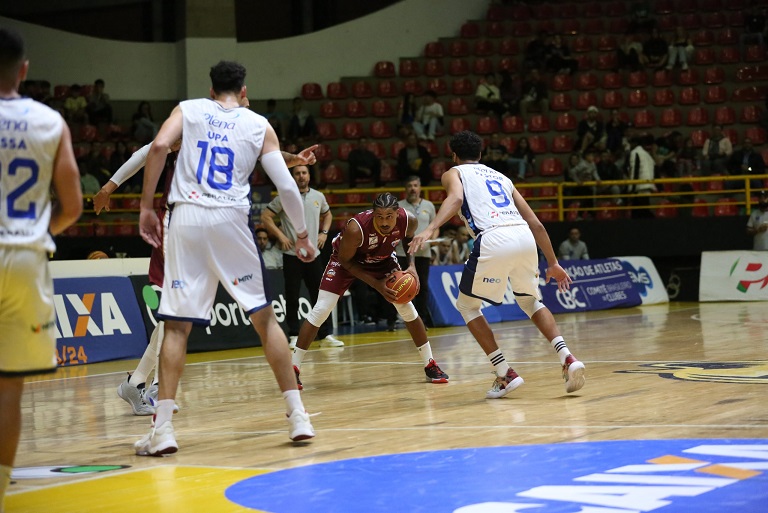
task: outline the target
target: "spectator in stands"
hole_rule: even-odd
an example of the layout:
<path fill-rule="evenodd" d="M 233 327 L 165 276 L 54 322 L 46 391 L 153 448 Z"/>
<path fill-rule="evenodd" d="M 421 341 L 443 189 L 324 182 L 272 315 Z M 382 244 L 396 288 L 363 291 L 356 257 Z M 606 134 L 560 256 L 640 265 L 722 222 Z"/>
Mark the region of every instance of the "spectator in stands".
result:
<path fill-rule="evenodd" d="M 64 102 L 64 111 L 67 122 L 72 123 L 88 123 L 88 118 L 86 110 L 87 100 L 81 95 L 82 89 L 79 84 L 73 84 L 69 89 L 69 95 Z"/>
<path fill-rule="evenodd" d="M 752 211 L 747 224 L 747 234 L 753 237 L 753 250 L 758 251 L 768 251 L 768 191 L 762 190 L 759 194 L 757 207 Z"/>
<path fill-rule="evenodd" d="M 136 112 L 132 115 L 132 126 L 131 133 L 136 141 L 143 145 L 152 141 L 157 133 L 159 128 L 158 124 L 154 121 L 149 102 L 142 101 L 138 104 Z"/>
<path fill-rule="evenodd" d="M 256 243 L 261 253 L 264 264 L 267 269 L 282 269 L 283 265 L 283 254 L 281 250 L 275 246 L 274 242 L 270 239 L 268 231 L 264 227 L 259 227 L 254 230 Z"/>
<path fill-rule="evenodd" d="M 727 163 L 728 174 L 733 175 L 758 175 L 765 174 L 766 170 L 766 166 L 761 154 L 754 151 L 751 138 L 745 138 L 741 149 L 733 152 Z M 728 182 L 727 188 L 731 189 L 744 189 L 744 181 Z M 753 189 L 761 189 L 764 182 L 760 179 L 750 179 L 750 187 Z"/>
<path fill-rule="evenodd" d="M 629 29 L 630 33 L 643 32 L 647 33 L 655 29 L 656 23 L 652 16 L 651 4 L 646 0 L 640 0 L 632 3 L 630 10 L 630 18 Z"/>
<path fill-rule="evenodd" d="M 668 48 L 668 60 L 666 68 L 668 70 L 673 69 L 676 63 L 680 64 L 682 70 L 688 70 L 688 61 L 693 57 L 694 48 L 692 40 L 689 36 L 684 27 L 678 26 Z"/>
<path fill-rule="evenodd" d="M 609 151 L 605 149 L 600 156 L 600 161 L 596 164 L 597 172 L 601 182 L 612 181 L 625 180 L 626 176 L 624 174 L 614 162 L 613 154 Z M 598 195 L 608 195 L 617 196 L 610 199 L 614 204 L 619 205 L 624 202 L 618 195 L 622 193 L 622 188 L 617 184 L 610 185 L 602 184 L 597 190 Z"/>
<path fill-rule="evenodd" d="M 595 154 L 591 151 L 587 151 L 582 155 L 578 153 L 572 154 L 569 160 L 568 176 L 572 182 L 576 182 L 578 186 L 569 188 L 569 194 L 575 196 L 584 196 L 576 200 L 585 209 L 591 209 L 594 205 L 594 195 L 596 191 L 596 187 L 601 187 L 601 180 L 595 164 Z M 578 217 L 585 219 L 591 217 L 591 210 L 582 210 Z M 584 186 L 584 182 L 595 181 L 597 185 Z"/>
<path fill-rule="evenodd" d="M 492 112 L 497 116 L 500 123 L 503 114 L 506 110 L 503 104 L 500 90 L 496 83 L 496 78 L 494 73 L 488 73 L 483 81 L 480 81 L 477 87 L 475 95 L 476 109 L 487 114 Z"/>
<path fill-rule="evenodd" d="M 548 104 L 548 90 L 546 82 L 541 78 L 538 69 L 533 68 L 529 73 L 528 79 L 524 82 L 521 90 L 522 96 L 520 103 L 520 114 L 527 123 L 528 117 L 528 113 L 531 107 L 538 108 L 543 114 L 547 114 Z"/>
<path fill-rule="evenodd" d="M 699 151 L 693 146 L 693 141 L 690 137 L 686 137 L 683 142 L 682 148 L 679 153 L 676 160 L 677 172 L 678 176 L 688 176 L 697 175 L 699 171 Z"/>
<path fill-rule="evenodd" d="M 414 122 L 417 109 L 413 93 L 405 93 L 398 107 L 397 122 L 397 130 L 401 138 L 405 139 L 409 135 L 413 132 L 413 122 Z"/>
<path fill-rule="evenodd" d="M 598 119 L 599 109 L 593 105 L 588 107 L 587 112 L 587 117 L 579 122 L 577 126 L 577 139 L 575 149 L 576 152 L 583 154 L 588 151 L 597 150 L 601 151 L 606 148 L 606 144 L 607 136 L 603 122 Z"/>
<path fill-rule="evenodd" d="M 105 83 L 103 79 L 97 79 L 94 82 L 91 94 L 88 96 L 86 109 L 90 122 L 95 125 L 102 123 L 108 124 L 112 123 L 113 117 L 112 107 L 110 103 L 109 95 L 104 92 Z"/>
<path fill-rule="evenodd" d="M 504 174 L 507 174 L 508 168 L 507 162 L 509 157 L 507 147 L 500 142 L 500 137 L 498 133 L 493 133 L 490 139 L 480 162 L 489 167 Z"/>
<path fill-rule="evenodd" d="M 404 181 L 409 175 L 416 175 L 420 177 L 423 186 L 428 185 L 431 179 L 431 157 L 427 149 L 419 144 L 415 133 L 407 136 L 405 146 L 399 151 L 397 161 L 397 170 L 399 179 Z"/>
<path fill-rule="evenodd" d="M 765 51 L 765 46 L 766 24 L 768 18 L 765 7 L 760 8 L 754 7 L 750 10 L 745 10 L 744 15 L 744 30 L 739 39 L 739 47 L 742 60 L 745 58 L 745 46 L 748 44 L 757 44 Z"/>
<path fill-rule="evenodd" d="M 293 110 L 292 115 L 289 121 L 288 136 L 289 139 L 296 142 L 308 139 L 316 138 L 318 134 L 316 123 L 313 116 L 304 107 L 302 97 L 295 97 L 293 100 Z"/>
<path fill-rule="evenodd" d="M 521 137 L 517 142 L 515 148 L 507 160 L 508 170 L 514 181 L 525 181 L 526 175 L 533 172 L 535 163 L 535 154 L 531 149 L 527 137 Z M 514 176 L 515 171 L 517 171 L 517 177 Z"/>
<path fill-rule="evenodd" d="M 430 90 L 425 93 L 422 101 L 422 105 L 418 106 L 413 124 L 413 128 L 417 138 L 421 140 L 434 140 L 436 135 L 442 127 L 444 122 L 444 112 L 441 104 L 437 102 L 437 95 L 434 90 Z"/>
<path fill-rule="evenodd" d="M 611 118 L 605 125 L 605 148 L 611 152 L 616 153 L 621 150 L 626 150 L 628 145 L 626 134 L 629 127 L 629 124 L 623 121 L 620 116 L 620 113 L 616 108 L 611 111 Z"/>
<path fill-rule="evenodd" d="M 758 124 L 761 127 L 766 130 L 768 130 L 768 96 L 767 94 L 764 103 L 763 108 L 760 114 Z"/>
<path fill-rule="evenodd" d="M 432 254 L 431 265 L 449 265 L 454 264 L 453 257 L 451 249 L 452 247 L 452 239 L 446 238 L 444 237 L 436 246 L 432 246 L 431 251 Z"/>
<path fill-rule="evenodd" d="M 631 141 L 632 149 L 630 153 L 628 165 L 629 173 L 628 179 L 633 180 L 653 180 L 655 163 L 653 158 L 648 151 L 654 144 L 654 139 L 652 135 L 645 134 L 633 138 Z M 632 195 L 631 202 L 635 207 L 630 214 L 633 219 L 646 218 L 651 218 L 655 216 L 650 208 L 650 194 L 658 191 L 654 183 L 641 183 L 639 184 L 632 184 L 627 188 Z"/>
<path fill-rule="evenodd" d="M 348 154 L 349 178 L 349 188 L 355 188 L 357 179 L 363 177 L 370 178 L 373 182 L 375 187 L 381 187 L 383 184 L 380 179 L 381 171 L 381 161 L 376 155 L 367 148 L 367 139 L 363 137 L 358 140 L 357 146 Z"/>
<path fill-rule="evenodd" d="M 655 142 L 650 152 L 656 164 L 655 177 L 671 178 L 676 176 L 676 150 L 669 135 L 656 138 Z"/>
<path fill-rule="evenodd" d="M 712 134 L 705 142 L 702 149 L 701 168 L 703 175 L 720 174 L 724 174 L 728 160 L 733 152 L 731 141 L 723 133 L 721 125 L 713 125 L 713 130 Z"/>
<path fill-rule="evenodd" d="M 617 70 L 639 71 L 641 69 L 641 65 L 643 53 L 643 47 L 641 43 L 635 40 L 631 34 L 626 34 L 623 39 L 621 44 L 616 48 L 617 62 Z"/>
<path fill-rule="evenodd" d="M 521 86 L 518 74 L 513 74 L 508 70 L 504 69 L 499 72 L 501 79 L 499 85 L 501 100 L 506 114 L 515 115 L 519 113 L 520 90 Z"/>
<path fill-rule="evenodd" d="M 540 30 L 535 38 L 528 43 L 524 51 L 523 62 L 523 70 L 525 71 L 539 68 L 545 64 L 548 39 L 548 32 L 545 30 Z"/>
<path fill-rule="evenodd" d="M 469 242 L 471 238 L 468 230 L 466 226 L 459 226 L 457 229 L 456 236 L 451 243 L 451 261 L 454 263 L 465 263 L 469 257 L 471 251 L 471 247 Z"/>
<path fill-rule="evenodd" d="M 588 249 L 586 243 L 580 239 L 581 233 L 578 227 L 572 227 L 569 231 L 569 235 L 567 239 L 560 244 L 558 251 L 558 258 L 562 260 L 588 260 L 589 258 Z"/>
<path fill-rule="evenodd" d="M 578 70 L 579 64 L 578 60 L 572 57 L 568 46 L 559 34 L 554 34 L 546 48 L 545 63 L 545 68 L 550 71 L 556 74 L 567 74 L 572 75 Z"/>
<path fill-rule="evenodd" d="M 102 152 L 102 147 L 100 143 L 92 143 L 89 153 L 85 157 L 78 161 L 78 163 L 81 168 L 85 168 L 87 174 L 96 178 L 99 184 L 99 189 L 108 181 L 111 176 L 109 165 L 109 161 L 105 157 Z"/>
<path fill-rule="evenodd" d="M 266 110 L 262 115 L 266 118 L 275 131 L 278 137 L 282 141 L 284 138 L 284 114 L 278 111 L 277 110 L 277 103 L 275 99 L 268 99 L 266 105 Z"/>
<path fill-rule="evenodd" d="M 669 55 L 669 44 L 660 34 L 658 30 L 654 28 L 651 33 L 650 37 L 643 43 L 642 48 L 641 63 L 646 67 L 654 69 L 662 69 L 666 66 Z"/>
<path fill-rule="evenodd" d="M 98 178 L 89 172 L 89 168 L 83 163 L 79 163 L 80 179 L 83 196 L 92 196 L 99 192 L 101 188 Z"/>

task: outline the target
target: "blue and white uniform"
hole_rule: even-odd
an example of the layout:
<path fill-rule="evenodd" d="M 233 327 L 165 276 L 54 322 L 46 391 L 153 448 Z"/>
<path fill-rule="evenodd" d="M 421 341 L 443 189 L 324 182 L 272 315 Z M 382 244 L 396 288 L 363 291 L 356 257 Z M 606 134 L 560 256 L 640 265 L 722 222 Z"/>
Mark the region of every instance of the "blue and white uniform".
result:
<path fill-rule="evenodd" d="M 242 107 L 227 109 L 211 99 L 196 99 L 179 103 L 183 118 L 183 139 L 168 200 L 173 209 L 168 230 L 163 293 L 158 313 L 160 318 L 190 321 L 199 325 L 207 325 L 219 282 L 248 314 L 272 304 L 267 297 L 263 264 L 250 227 L 250 177 L 261 154 L 268 123 L 262 116 Z"/>
<path fill-rule="evenodd" d="M 0 297 L 3 306 L 0 313 L 0 373 L 11 375 L 53 371 L 56 367 L 55 314 L 53 299 L 53 283 L 48 270 L 48 253 L 55 251 L 55 245 L 49 233 L 51 210 L 50 192 L 54 165 L 65 122 L 57 112 L 42 104 L 28 98 L 0 99 Z"/>
<path fill-rule="evenodd" d="M 456 166 L 463 186 L 463 201 L 460 214 L 475 241 L 472 251 L 466 263 L 460 285 L 460 291 L 469 296 L 480 298 L 493 304 L 500 304 L 507 290 L 507 279 L 511 282 L 512 290 L 518 294 L 526 294 L 540 300 L 539 286 L 538 258 L 535 239 L 527 223 L 520 214 L 513 200 L 514 185 L 511 180 L 501 173 L 481 164 L 464 164 Z"/>

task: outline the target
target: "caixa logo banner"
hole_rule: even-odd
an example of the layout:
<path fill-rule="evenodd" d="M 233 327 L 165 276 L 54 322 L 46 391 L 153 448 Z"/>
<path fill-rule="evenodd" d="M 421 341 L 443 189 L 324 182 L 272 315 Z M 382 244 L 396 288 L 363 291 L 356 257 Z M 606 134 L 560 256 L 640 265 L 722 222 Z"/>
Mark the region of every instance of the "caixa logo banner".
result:
<path fill-rule="evenodd" d="M 102 277 L 98 278 L 66 278 L 54 279 L 54 304 L 56 312 L 56 331 L 59 365 L 70 365 L 120 359 L 140 357 L 147 344 L 147 338 L 142 317 L 129 279 L 125 277 Z"/>

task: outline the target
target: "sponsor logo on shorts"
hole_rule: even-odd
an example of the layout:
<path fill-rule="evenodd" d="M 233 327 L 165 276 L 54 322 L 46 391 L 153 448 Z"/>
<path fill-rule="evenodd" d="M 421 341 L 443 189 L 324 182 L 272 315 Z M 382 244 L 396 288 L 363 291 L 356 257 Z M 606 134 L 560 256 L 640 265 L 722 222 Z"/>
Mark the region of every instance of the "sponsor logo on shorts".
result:
<path fill-rule="evenodd" d="M 183 289 L 186 285 L 186 283 L 182 280 L 172 280 L 172 287 L 170 288 L 177 289 Z"/>
<path fill-rule="evenodd" d="M 52 328 L 55 327 L 55 320 L 53 320 L 48 322 L 39 324 L 35 326 L 31 326 L 31 331 L 36 334 L 37 334 Z"/>
<path fill-rule="evenodd" d="M 200 194 L 196 191 L 192 191 L 188 196 L 188 200 L 189 199 L 195 200 L 200 198 Z"/>
<path fill-rule="evenodd" d="M 484 282 L 482 283 L 501 283 L 501 279 L 497 278 L 489 277 L 484 277 L 482 281 Z"/>
<path fill-rule="evenodd" d="M 336 274 L 336 273 L 335 269 L 329 269 L 326 274 L 327 278 L 325 279 L 329 279 L 335 276 Z"/>
<path fill-rule="evenodd" d="M 236 286 L 243 282 L 249 281 L 253 278 L 253 274 L 248 274 L 241 277 L 237 278 L 236 278 L 231 282 Z"/>

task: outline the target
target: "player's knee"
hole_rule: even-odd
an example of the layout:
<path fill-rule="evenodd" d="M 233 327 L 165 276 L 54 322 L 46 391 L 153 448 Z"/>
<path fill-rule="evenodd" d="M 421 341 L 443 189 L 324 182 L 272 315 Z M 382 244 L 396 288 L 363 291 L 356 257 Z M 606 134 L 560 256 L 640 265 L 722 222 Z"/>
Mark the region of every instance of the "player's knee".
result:
<path fill-rule="evenodd" d="M 460 292 L 456 303 L 456 307 L 466 324 L 483 315 L 482 314 L 481 309 L 482 303 L 481 299 L 472 297 Z"/>
<path fill-rule="evenodd" d="M 312 310 L 307 317 L 308 322 L 317 327 L 321 326 L 329 316 L 338 302 L 340 296 L 327 291 L 320 290 L 318 294 L 318 298 Z"/>
<path fill-rule="evenodd" d="M 409 302 L 405 304 L 394 304 L 395 307 L 398 313 L 403 319 L 405 322 L 409 322 L 413 321 L 418 317 L 418 313 L 414 306 L 412 302 Z"/>
<path fill-rule="evenodd" d="M 539 310 L 544 307 L 544 304 L 539 300 L 530 295 L 519 295 L 515 294 L 515 299 L 518 305 L 525 314 L 530 318 Z"/>

